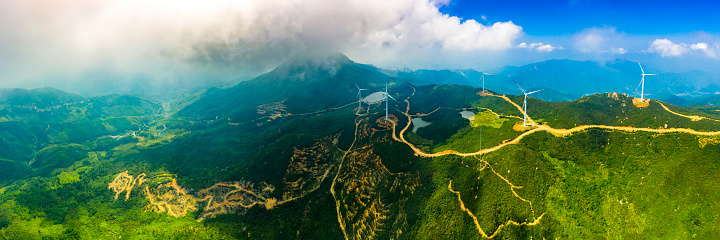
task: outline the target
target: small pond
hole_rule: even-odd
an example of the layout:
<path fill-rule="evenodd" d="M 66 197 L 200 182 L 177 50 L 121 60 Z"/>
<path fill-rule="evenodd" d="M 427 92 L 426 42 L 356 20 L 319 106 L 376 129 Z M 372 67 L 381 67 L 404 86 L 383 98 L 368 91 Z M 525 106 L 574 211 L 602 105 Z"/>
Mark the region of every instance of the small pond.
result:
<path fill-rule="evenodd" d="M 475 117 L 475 114 L 473 112 L 465 110 L 466 111 L 461 111 L 460 113 L 462 117 L 468 119 L 468 120 L 473 121 Z"/>
<path fill-rule="evenodd" d="M 413 132 L 416 133 L 416 131 L 420 128 L 427 126 L 431 124 L 431 122 L 429 122 L 425 121 L 420 118 L 412 118 L 411 120 L 413 124 Z"/>
<path fill-rule="evenodd" d="M 363 98 L 363 101 L 369 104 L 371 104 L 383 101 L 385 98 L 385 92 L 375 92 Z"/>

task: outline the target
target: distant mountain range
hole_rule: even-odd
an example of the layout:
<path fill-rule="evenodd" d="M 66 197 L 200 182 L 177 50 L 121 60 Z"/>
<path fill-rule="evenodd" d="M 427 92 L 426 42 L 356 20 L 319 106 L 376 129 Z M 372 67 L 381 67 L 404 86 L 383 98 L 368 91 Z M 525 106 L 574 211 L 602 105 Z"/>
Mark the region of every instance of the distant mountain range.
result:
<path fill-rule="evenodd" d="M 550 60 L 517 67 L 507 67 L 491 76 L 486 76 L 485 87 L 500 93 L 517 95 L 522 93 L 513 83 L 513 80 L 526 89 L 547 89 L 544 93 L 539 93 L 533 97 L 548 101 L 567 101 L 595 93 L 611 92 L 626 93 L 630 95 L 639 97 L 641 90 L 639 86 L 641 79 L 641 73 L 638 63 L 625 60 L 615 60 L 603 63 L 591 61 L 559 60 Z M 713 96 L 720 92 L 720 74 L 698 71 L 679 73 L 668 73 L 650 66 L 643 66 L 647 73 L 655 73 L 659 76 L 648 76 L 645 85 L 645 93 L 647 97 L 661 100 L 676 104 L 702 104 L 702 100 L 694 100 Z M 457 84 L 478 87 L 482 86 L 481 77 L 482 73 L 471 69 L 463 70 L 394 70 L 382 69 L 381 72 L 393 76 L 409 79 L 414 83 L 419 85 L 434 84 Z"/>
<path fill-rule="evenodd" d="M 398 70 L 378 68 L 370 65 L 353 62 L 341 53 L 333 52 L 315 52 L 293 57 L 273 70 L 248 81 L 244 81 L 233 87 L 222 89 L 212 88 L 195 102 L 178 112 L 182 116 L 210 119 L 218 117 L 230 118 L 234 121 L 243 121 L 285 112 L 312 112 L 341 106 L 355 101 L 356 92 L 355 83 L 362 88 L 370 89 L 365 94 L 383 90 L 385 81 L 390 82 L 391 88 L 402 82 L 408 82 L 417 86 L 453 84 L 470 86 L 478 88 L 482 86 L 480 79 L 483 73 L 473 70 Z M 551 60 L 518 67 L 507 67 L 494 75 L 486 77 L 485 88 L 503 94 L 522 95 L 513 80 L 528 91 L 545 89 L 531 97 L 552 102 L 569 101 L 596 93 L 612 92 L 625 93 L 639 98 L 640 69 L 636 62 L 618 60 L 602 63 L 587 61 L 561 60 Z M 720 91 L 718 84 L 720 76 L 704 72 L 674 73 L 665 73 L 650 66 L 645 66 L 647 73 L 656 73 L 660 75 L 647 77 L 645 87 L 646 97 L 660 100 L 679 105 L 712 104 L 712 100 L 706 101 L 701 99 Z"/>

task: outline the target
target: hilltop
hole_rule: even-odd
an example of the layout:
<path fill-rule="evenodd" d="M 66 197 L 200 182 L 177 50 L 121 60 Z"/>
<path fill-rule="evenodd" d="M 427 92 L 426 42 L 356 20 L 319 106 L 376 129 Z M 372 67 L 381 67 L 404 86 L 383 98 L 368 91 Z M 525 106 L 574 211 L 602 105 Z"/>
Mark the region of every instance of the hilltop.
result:
<path fill-rule="evenodd" d="M 51 88 L 41 88 L 28 90 L 24 89 L 14 88 L 12 89 L 0 89 L 0 105 L 19 106 L 30 106 L 42 108 L 73 102 L 78 102 L 84 100 L 84 98 L 78 95 Z"/>
<path fill-rule="evenodd" d="M 342 106 L 355 101 L 356 89 L 355 84 L 370 91 L 383 89 L 386 81 L 392 81 L 390 77 L 349 60 L 346 56 L 336 52 L 312 52 L 296 56 L 288 60 L 273 70 L 250 80 L 242 82 L 231 88 L 210 91 L 197 101 L 184 108 L 178 113 L 182 116 L 208 118 L 219 116 L 225 118 L 229 117 L 240 122 L 264 116 L 267 111 L 259 108 L 262 104 L 272 109 L 270 113 L 280 110 L 280 112 L 303 113 L 318 111 Z"/>

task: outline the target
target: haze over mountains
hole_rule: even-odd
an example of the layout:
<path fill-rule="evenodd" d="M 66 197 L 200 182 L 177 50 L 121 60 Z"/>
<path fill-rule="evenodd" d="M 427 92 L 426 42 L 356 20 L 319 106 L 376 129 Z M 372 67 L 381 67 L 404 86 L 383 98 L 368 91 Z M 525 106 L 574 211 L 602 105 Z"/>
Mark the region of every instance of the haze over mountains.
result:
<path fill-rule="evenodd" d="M 517 67 L 511 66 L 505 68 L 491 76 L 487 76 L 485 82 L 485 88 L 506 94 L 522 94 L 512 82 L 515 81 L 527 90 L 543 89 L 555 91 L 537 93 L 534 97 L 548 101 L 567 101 L 576 99 L 582 96 L 596 93 L 611 92 L 625 93 L 635 96 L 639 96 L 640 70 L 637 62 L 622 60 L 616 60 L 605 62 L 564 60 L 551 60 Z M 685 100 L 691 100 L 720 94 L 720 74 L 714 74 L 709 72 L 697 71 L 681 73 L 668 73 L 650 66 L 643 66 L 647 73 L 655 73 L 659 76 L 646 76 L 645 93 L 649 98 L 664 100 L 677 104 L 683 104 L 684 100 L 673 99 L 673 95 Z M 478 87 L 482 84 L 480 78 L 482 73 L 475 70 L 445 70 L 437 71 L 427 70 L 405 71 L 396 71 L 384 70 L 389 74 L 409 78 L 420 84 L 453 84 L 468 85 Z"/>
<path fill-rule="evenodd" d="M 385 69 L 354 62 L 339 52 L 317 52 L 295 56 L 270 72 L 231 88 L 222 90 L 215 94 L 220 98 L 223 94 L 249 94 L 250 99 L 262 99 L 272 96 L 280 96 L 282 92 L 299 91 L 305 93 L 292 93 L 299 98 L 317 98 L 338 100 L 337 103 L 353 101 L 350 97 L 355 82 L 363 88 L 378 87 L 386 80 L 393 82 L 408 82 L 418 85 L 433 85 L 454 84 L 481 87 L 481 72 L 474 70 L 401 70 Z M 603 63 L 591 61 L 551 60 L 518 67 L 507 67 L 491 76 L 486 76 L 485 87 L 490 90 L 505 94 L 522 94 L 512 81 L 515 81 L 527 90 L 546 89 L 532 97 L 548 101 L 570 101 L 586 95 L 608 92 L 626 93 L 632 96 L 639 96 L 640 70 L 636 61 L 616 60 Z M 685 103 L 713 104 L 702 99 L 720 94 L 720 74 L 698 71 L 682 73 L 668 73 L 650 66 L 643 66 L 647 73 L 655 73 L 659 76 L 647 76 L 645 86 L 645 94 L 650 98 L 662 100 L 681 105 Z M 322 90 L 308 88 L 309 81 L 324 86 Z M 259 89 L 252 87 L 262 83 L 269 88 Z M 185 112 L 201 107 L 197 105 L 189 108 Z M 249 106 L 257 102 L 250 100 Z M 293 103 L 292 98 L 287 102 Z M 237 91 L 249 91 L 243 93 Z"/>
<path fill-rule="evenodd" d="M 298 109 L 293 103 L 310 101 L 314 98 L 333 99 L 336 104 L 353 101 L 348 93 L 354 90 L 355 83 L 364 88 L 379 88 L 386 80 L 392 82 L 408 82 L 418 85 L 433 85 L 454 84 L 481 87 L 481 72 L 472 69 L 458 70 L 436 70 L 386 69 L 355 62 L 338 52 L 326 51 L 320 51 L 296 55 L 269 72 L 252 79 L 246 76 L 225 76 L 231 81 L 211 85 L 197 86 L 190 85 L 178 88 L 163 87 L 147 89 L 134 87 L 133 90 L 121 85 L 103 89 L 99 91 L 135 94 L 162 101 L 168 100 L 167 94 L 187 94 L 209 86 L 226 87 L 225 89 L 210 88 L 205 102 L 223 98 L 227 95 L 245 95 L 249 96 L 241 103 L 233 100 L 208 108 L 203 107 L 202 102 L 196 104 L 185 109 L 182 114 L 201 111 L 211 115 L 223 111 L 221 106 L 246 105 L 248 111 L 252 111 L 253 105 L 266 100 L 271 101 L 280 101 L 279 96 L 289 95 L 290 109 Z M 608 92 L 626 93 L 632 96 L 639 96 L 640 70 L 636 61 L 616 60 L 604 62 L 565 60 L 550 60 L 517 67 L 509 66 L 492 73 L 486 77 L 485 88 L 504 94 L 522 94 L 512 81 L 515 81 L 528 91 L 542 89 L 546 89 L 532 96 L 547 101 L 570 101 L 589 94 Z M 646 77 L 645 93 L 648 98 L 661 100 L 678 105 L 718 105 L 717 96 L 720 91 L 720 74 L 701 71 L 677 73 L 666 72 L 651 66 L 644 66 L 645 72 L 659 75 Z M 49 89 L 32 91 L 36 94 L 17 94 L 28 90 L 16 89 L 5 89 L 0 92 L 0 103 L 11 104 L 36 101 L 46 104 L 58 96 L 57 90 Z M 325 86 L 324 89 L 309 88 L 308 81 Z M 309 108 L 319 110 L 337 105 L 323 105 Z M 305 99 L 301 101 L 292 101 L 296 98 Z M 72 99 L 80 99 L 75 94 Z"/>

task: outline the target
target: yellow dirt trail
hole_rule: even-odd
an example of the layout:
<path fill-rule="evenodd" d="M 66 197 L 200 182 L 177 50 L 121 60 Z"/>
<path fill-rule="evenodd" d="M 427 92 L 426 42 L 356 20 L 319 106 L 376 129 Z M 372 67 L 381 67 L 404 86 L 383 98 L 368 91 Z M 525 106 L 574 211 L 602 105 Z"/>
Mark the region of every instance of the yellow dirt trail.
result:
<path fill-rule="evenodd" d="M 489 236 L 481 227 L 477 218 L 469 209 L 465 207 L 464 203 L 461 198 L 460 192 L 452 189 L 452 181 L 449 182 L 448 188 L 450 191 L 456 194 L 462 210 L 468 214 L 473 220 L 476 227 L 479 233 L 485 238 L 494 238 L 500 231 L 504 227 L 510 224 L 516 225 L 520 225 L 531 226 L 538 224 L 544 215 L 545 213 L 542 214 L 538 217 L 532 222 L 526 223 L 527 222 L 519 223 L 512 220 L 509 220 L 503 224 L 502 224 Z"/>
<path fill-rule="evenodd" d="M 704 119 L 709 120 L 716 121 L 720 122 L 720 120 L 713 119 L 705 117 L 697 116 L 684 115 L 684 114 L 677 113 L 671 110 L 659 101 L 655 101 L 658 103 L 667 111 L 678 116 L 679 116 L 691 119 L 693 121 L 699 121 Z"/>
<path fill-rule="evenodd" d="M 411 147 L 416 155 L 426 157 L 437 157 L 446 155 L 469 156 L 479 155 L 489 153 L 500 149 L 511 144 L 518 144 L 522 138 L 539 131 L 545 131 L 557 136 L 567 136 L 574 133 L 584 131 L 590 129 L 603 129 L 630 132 L 634 132 L 638 131 L 658 133 L 685 133 L 703 136 L 716 136 L 720 135 L 720 131 L 710 132 L 703 132 L 685 128 L 656 129 L 650 128 L 641 128 L 626 126 L 587 125 L 580 126 L 569 129 L 556 129 L 546 125 L 540 125 L 523 133 L 514 139 L 493 147 L 479 150 L 475 152 L 467 153 L 461 153 L 454 150 L 447 150 L 436 153 L 426 153 L 404 139 L 404 134 L 410 125 L 410 115 L 406 112 L 405 114 L 408 118 L 408 123 L 400 132 L 399 137 L 395 135 L 395 129 L 396 123 L 392 120 L 393 128 L 393 139 L 402 142 Z M 505 96 L 490 95 L 502 98 L 514 105 L 522 112 L 522 108 Z M 703 118 L 698 116 L 688 116 L 676 113 L 671 111 L 661 104 L 665 109 L 674 114 L 690 118 L 696 117 Z M 528 122 L 535 123 L 528 115 Z M 408 105 L 408 110 L 410 104 L 408 99 L 404 100 Z"/>

